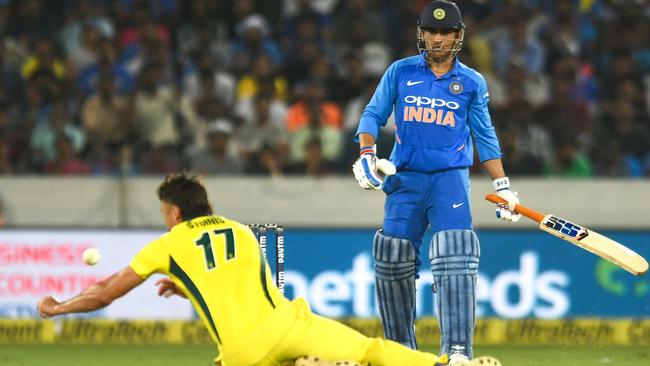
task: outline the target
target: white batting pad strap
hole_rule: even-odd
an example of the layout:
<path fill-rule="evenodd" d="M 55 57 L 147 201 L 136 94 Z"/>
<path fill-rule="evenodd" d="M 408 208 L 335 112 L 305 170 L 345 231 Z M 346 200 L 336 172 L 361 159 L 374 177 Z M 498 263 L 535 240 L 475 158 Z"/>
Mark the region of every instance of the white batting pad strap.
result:
<path fill-rule="evenodd" d="M 506 189 L 509 189 L 509 178 L 507 177 L 501 177 L 503 178 L 498 178 L 493 180 L 492 183 L 494 190 L 494 191 L 498 191 Z"/>

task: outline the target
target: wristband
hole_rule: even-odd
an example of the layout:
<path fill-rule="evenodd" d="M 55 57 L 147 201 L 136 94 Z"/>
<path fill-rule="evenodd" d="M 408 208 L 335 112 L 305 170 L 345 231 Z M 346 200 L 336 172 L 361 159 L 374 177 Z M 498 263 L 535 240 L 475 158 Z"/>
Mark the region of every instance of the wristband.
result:
<path fill-rule="evenodd" d="M 375 154 L 375 147 L 373 146 L 364 146 L 360 148 L 360 156 L 367 154 Z"/>
<path fill-rule="evenodd" d="M 503 178 L 498 178 L 493 180 L 492 183 L 493 187 L 496 192 L 503 190 L 509 189 L 509 178 L 507 177 L 501 177 Z"/>

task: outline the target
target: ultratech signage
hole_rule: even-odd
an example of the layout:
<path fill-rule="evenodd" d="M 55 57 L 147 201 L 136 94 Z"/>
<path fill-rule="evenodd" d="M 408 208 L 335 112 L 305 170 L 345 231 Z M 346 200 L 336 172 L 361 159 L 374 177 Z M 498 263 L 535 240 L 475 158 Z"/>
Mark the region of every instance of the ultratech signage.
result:
<path fill-rule="evenodd" d="M 107 343 L 116 344 L 131 344 L 166 343 L 170 337 L 169 334 L 169 325 L 162 321 L 123 321 L 75 319 L 77 320 L 63 320 L 61 329 L 56 336 L 57 341 L 62 343 L 101 344 Z"/>
<path fill-rule="evenodd" d="M 0 344 L 16 344 L 20 343 L 39 344 L 47 343 L 82 344 L 213 344 L 201 321 L 128 321 L 67 319 L 63 320 L 0 320 Z M 587 345 L 591 346 L 606 345 L 621 345 L 650 346 L 650 320 L 630 319 L 588 319 L 584 318 L 567 320 L 507 320 L 506 319 L 478 319 L 474 341 L 478 345 Z M 425 345 L 438 345 L 440 335 L 438 325 L 435 318 L 426 317 L 416 320 L 416 332 L 419 343 Z M 347 318 L 342 322 L 369 336 L 382 337 L 382 327 L 379 319 Z"/>

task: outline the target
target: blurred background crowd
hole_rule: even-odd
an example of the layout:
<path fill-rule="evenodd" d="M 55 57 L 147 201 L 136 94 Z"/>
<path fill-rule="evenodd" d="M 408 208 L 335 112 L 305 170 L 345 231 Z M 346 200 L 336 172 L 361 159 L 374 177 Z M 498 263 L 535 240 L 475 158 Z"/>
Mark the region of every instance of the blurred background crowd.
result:
<path fill-rule="evenodd" d="M 162 174 L 179 170 L 221 175 L 313 175 L 348 174 L 359 147 L 352 140 L 360 115 L 385 69 L 393 60 L 416 54 L 416 19 L 426 0 L 42 0 L 0 0 L 0 174 L 105 175 Z M 641 177 L 650 175 L 650 2 L 642 0 L 465 0 L 459 2 L 467 28 L 461 60 L 484 74 L 490 91 L 492 120 L 500 137 L 506 170 L 512 176 L 597 177 Z M 393 143 L 392 128 L 382 130 L 378 148 L 379 156 L 388 156 Z"/>

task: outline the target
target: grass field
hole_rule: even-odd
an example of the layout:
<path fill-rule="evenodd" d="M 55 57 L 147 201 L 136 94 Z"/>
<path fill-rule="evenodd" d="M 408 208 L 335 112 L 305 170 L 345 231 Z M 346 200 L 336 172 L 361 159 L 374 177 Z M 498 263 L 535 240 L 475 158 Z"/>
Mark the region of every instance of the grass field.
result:
<path fill-rule="evenodd" d="M 151 366 L 209 366 L 216 353 L 215 347 L 207 346 L 98 346 L 79 345 L 0 345 L 0 366 L 114 366 L 118 365 Z M 500 358 L 505 366 L 584 366 L 599 365 L 624 366 L 650 366 L 650 349 L 641 347 L 560 347 L 542 346 L 538 347 L 518 346 L 511 347 L 495 346 L 493 347 L 477 347 L 476 351 L 478 355 L 491 355 Z"/>

